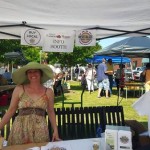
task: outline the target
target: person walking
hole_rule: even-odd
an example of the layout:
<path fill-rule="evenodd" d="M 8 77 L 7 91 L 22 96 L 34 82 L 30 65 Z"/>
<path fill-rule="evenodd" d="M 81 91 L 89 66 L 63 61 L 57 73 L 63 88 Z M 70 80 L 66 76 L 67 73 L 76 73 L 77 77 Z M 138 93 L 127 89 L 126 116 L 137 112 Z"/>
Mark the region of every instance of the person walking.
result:
<path fill-rule="evenodd" d="M 53 82 L 54 86 L 53 84 L 54 95 L 57 96 L 58 96 L 62 94 L 62 90 L 61 92 L 62 88 L 61 90 L 62 85 L 62 81 L 64 76 L 63 72 L 61 68 L 56 68 L 54 72 L 55 72 L 54 79 L 54 84 Z"/>
<path fill-rule="evenodd" d="M 92 91 L 94 91 L 94 80 L 96 73 L 95 67 L 94 69 L 92 65 L 93 64 L 88 64 L 88 67 L 85 73 L 86 77 L 87 84 L 88 90 L 91 94 Z"/>
<path fill-rule="evenodd" d="M 75 71 L 75 78 L 77 82 L 78 80 L 79 73 L 79 69 L 78 65 L 77 65 L 74 71 Z"/>
<path fill-rule="evenodd" d="M 102 63 L 99 64 L 97 68 L 97 73 L 98 87 L 98 98 L 101 98 L 101 92 L 103 88 L 104 88 L 106 96 L 106 98 L 109 98 L 108 93 L 110 87 L 109 86 L 109 81 L 107 73 L 107 69 L 106 60 L 104 57 L 102 60 Z"/>
<path fill-rule="evenodd" d="M 0 130 L 4 127 L 18 109 L 18 115 L 15 119 L 12 126 L 11 131 L 9 135 L 8 141 L 8 145 L 14 145 L 32 143 L 36 143 L 49 142 L 50 139 L 49 134 L 48 128 L 45 116 L 45 112 L 46 110 L 53 129 L 53 134 L 52 141 L 55 141 L 60 140 L 56 123 L 56 119 L 54 109 L 54 93 L 52 89 L 51 88 L 47 88 L 42 84 L 44 83 L 48 80 L 53 78 L 53 71 L 47 65 L 41 64 L 35 62 L 31 62 L 21 68 L 16 70 L 12 75 L 12 79 L 15 84 L 17 84 L 13 92 L 10 105 L 7 112 L 5 114 L 0 123 Z"/>
<path fill-rule="evenodd" d="M 113 75 L 114 71 L 113 66 L 112 59 L 108 59 L 107 64 L 106 62 L 107 68 L 107 73 L 110 85 L 110 90 L 109 88 L 110 94 L 112 94 L 113 80 Z"/>

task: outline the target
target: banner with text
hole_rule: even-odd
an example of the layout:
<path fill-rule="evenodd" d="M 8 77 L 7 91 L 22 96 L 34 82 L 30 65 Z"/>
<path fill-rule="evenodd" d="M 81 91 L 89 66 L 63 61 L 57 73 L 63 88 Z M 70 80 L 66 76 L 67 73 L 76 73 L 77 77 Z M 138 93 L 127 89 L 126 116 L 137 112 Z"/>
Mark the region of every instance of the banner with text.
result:
<path fill-rule="evenodd" d="M 74 32 L 67 33 L 69 32 L 61 33 L 54 33 L 50 31 L 47 31 L 47 32 L 45 36 L 44 42 L 42 50 L 48 52 L 73 52 L 74 44 L 74 40 L 75 36 Z"/>
<path fill-rule="evenodd" d="M 27 29 L 23 29 L 21 32 L 21 45 L 25 45 L 36 46 L 42 46 L 43 44 L 44 30 L 40 29 L 42 30 L 38 29 L 26 28 Z"/>
<path fill-rule="evenodd" d="M 78 46 L 95 46 L 96 44 L 96 30 L 79 30 L 81 31 L 76 31 L 76 37 L 75 42 L 76 40 L 75 45 Z"/>

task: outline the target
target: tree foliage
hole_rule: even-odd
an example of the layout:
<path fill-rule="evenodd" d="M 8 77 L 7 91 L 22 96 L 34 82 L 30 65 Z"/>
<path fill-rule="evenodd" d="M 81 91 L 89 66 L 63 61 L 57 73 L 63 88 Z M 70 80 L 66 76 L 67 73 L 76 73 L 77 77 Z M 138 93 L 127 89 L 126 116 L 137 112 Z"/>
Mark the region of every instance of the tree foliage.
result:
<path fill-rule="evenodd" d="M 20 49 L 21 49 L 20 40 L 5 40 L 1 39 L 0 42 L 0 62 L 7 62 L 8 60 L 4 58 L 4 54 L 8 52 L 12 52 L 17 50 Z"/>
<path fill-rule="evenodd" d="M 87 63 L 84 59 L 92 57 L 95 52 L 101 49 L 101 47 L 97 42 L 96 46 L 86 47 L 74 47 L 74 48 L 73 52 L 68 53 L 52 52 L 47 52 L 49 53 L 43 52 L 41 54 L 41 47 L 37 47 L 27 46 L 20 45 L 20 40 L 0 40 L 0 62 L 8 63 L 7 62 L 8 60 L 4 58 L 4 54 L 8 52 L 13 52 L 13 51 L 17 52 L 18 51 L 24 56 L 27 61 L 27 62 L 34 61 L 40 62 L 42 61 L 46 61 L 51 64 L 59 63 L 63 65 L 65 65 L 69 67 L 74 66 L 77 64 L 79 64 L 83 65 Z M 17 59 L 15 60 L 13 60 L 17 63 L 18 63 L 22 60 Z"/>
<path fill-rule="evenodd" d="M 33 47 L 29 46 L 31 47 L 24 47 L 23 50 L 24 48 L 23 53 L 25 57 L 29 62 L 32 61 L 40 62 L 40 48 L 38 47 Z"/>

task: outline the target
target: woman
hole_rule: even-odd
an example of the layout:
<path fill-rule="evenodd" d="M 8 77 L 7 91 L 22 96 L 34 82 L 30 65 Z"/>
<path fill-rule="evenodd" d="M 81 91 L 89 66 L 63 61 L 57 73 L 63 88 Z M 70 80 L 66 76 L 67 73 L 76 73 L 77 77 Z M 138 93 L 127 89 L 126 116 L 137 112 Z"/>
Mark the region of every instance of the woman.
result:
<path fill-rule="evenodd" d="M 55 96 L 57 96 L 61 95 L 61 91 L 62 93 L 61 88 L 62 84 L 62 80 L 64 76 L 63 72 L 60 68 L 56 68 L 55 72 L 54 81 L 54 86 L 53 87 Z"/>
<path fill-rule="evenodd" d="M 53 73 L 50 67 L 35 62 L 31 62 L 29 63 L 23 67 L 15 71 L 12 75 L 12 79 L 15 84 L 17 84 L 13 92 L 10 105 L 8 110 L 2 119 L 0 123 L 0 128 L 1 130 L 8 121 L 9 121 L 16 111 L 18 108 L 19 112 L 17 117 L 16 117 L 12 127 L 11 130 L 8 140 L 8 145 L 13 145 L 31 143 L 47 142 L 50 140 L 49 135 L 48 129 L 45 117 L 45 111 L 46 109 L 53 129 L 53 134 L 52 141 L 59 140 L 58 130 L 57 128 L 55 115 L 54 110 L 54 94 L 52 89 L 44 87 L 42 84 L 53 77 Z"/>
<path fill-rule="evenodd" d="M 113 82 L 113 76 L 114 72 L 112 59 L 108 59 L 107 64 L 106 62 L 107 68 L 106 74 L 107 73 L 110 85 L 109 88 L 110 86 L 109 92 L 110 90 L 110 94 L 112 94 Z"/>
<path fill-rule="evenodd" d="M 145 92 L 146 92 L 150 91 L 150 63 L 147 63 L 146 65 L 146 69 L 141 73 L 143 77 L 144 75 L 145 78 Z"/>
<path fill-rule="evenodd" d="M 120 64 L 119 67 L 119 69 L 117 69 L 115 80 L 118 92 L 119 92 L 119 87 L 121 90 L 120 89 L 120 94 L 122 97 L 124 90 L 124 88 L 125 84 L 124 86 L 125 80 L 125 69 L 124 71 L 125 65 L 124 64 Z"/>
<path fill-rule="evenodd" d="M 93 67 L 92 69 L 92 64 L 88 64 L 88 67 L 85 73 L 86 77 L 87 84 L 88 90 L 91 94 L 91 91 L 94 91 L 94 80 L 96 73 L 96 71 Z"/>

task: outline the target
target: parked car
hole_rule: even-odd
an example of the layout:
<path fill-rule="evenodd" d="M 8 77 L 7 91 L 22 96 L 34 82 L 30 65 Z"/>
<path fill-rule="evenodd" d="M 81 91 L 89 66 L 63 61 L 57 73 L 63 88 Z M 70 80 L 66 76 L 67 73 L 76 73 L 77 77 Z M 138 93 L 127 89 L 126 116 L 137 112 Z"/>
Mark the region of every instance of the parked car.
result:
<path fill-rule="evenodd" d="M 126 70 L 125 68 L 125 76 L 126 80 L 130 80 L 133 79 L 133 72 L 131 68 L 127 68 Z"/>
<path fill-rule="evenodd" d="M 133 80 L 133 73 L 132 69 L 128 68 L 126 68 L 125 70 L 124 68 L 125 75 L 125 79 L 126 81 Z M 114 80 L 116 77 L 116 69 L 114 72 Z"/>
<path fill-rule="evenodd" d="M 134 80 L 135 80 L 139 81 L 140 80 L 140 76 L 143 71 L 144 71 L 146 67 L 144 66 L 142 67 L 137 67 L 135 71 L 134 69 L 133 72 Z"/>

